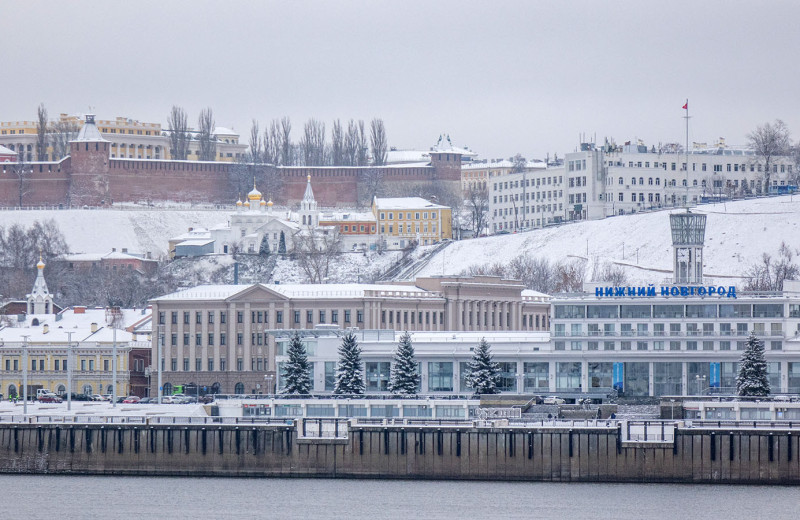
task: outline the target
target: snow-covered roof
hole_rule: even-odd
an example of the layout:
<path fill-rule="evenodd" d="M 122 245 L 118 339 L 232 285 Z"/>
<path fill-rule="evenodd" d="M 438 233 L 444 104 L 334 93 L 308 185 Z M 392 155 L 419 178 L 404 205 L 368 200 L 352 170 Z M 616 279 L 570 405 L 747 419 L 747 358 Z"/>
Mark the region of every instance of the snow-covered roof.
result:
<path fill-rule="evenodd" d="M 15 151 L 8 148 L 4 146 L 0 145 L 0 155 L 11 155 L 16 156 L 17 154 Z"/>
<path fill-rule="evenodd" d="M 186 233 L 173 237 L 169 240 L 174 241 L 179 241 L 197 239 L 206 239 L 211 238 L 210 233 L 207 229 L 203 228 L 195 228 Z"/>
<path fill-rule="evenodd" d="M 199 247 L 204 246 L 210 244 L 215 241 L 211 239 L 194 239 L 192 240 L 188 240 L 182 241 L 177 243 L 176 246 L 192 246 Z"/>
<path fill-rule="evenodd" d="M 86 142 L 108 142 L 108 140 L 104 138 L 95 124 L 94 115 L 87 114 L 85 123 L 81 128 L 77 136 L 73 141 Z"/>
<path fill-rule="evenodd" d="M 351 284 L 255 284 L 289 298 L 337 299 L 342 298 L 361 298 L 370 294 L 374 295 L 404 297 L 412 296 L 421 297 L 438 297 L 438 293 L 430 292 L 415 286 L 405 285 L 362 284 L 355 283 Z M 203 285 L 186 289 L 153 299 L 154 302 L 195 300 L 212 301 L 224 301 L 256 285 Z"/>
<path fill-rule="evenodd" d="M 84 262 L 108 260 L 130 260 L 151 261 L 153 260 L 148 260 L 139 255 L 135 255 L 114 251 L 105 254 L 99 253 L 79 253 L 67 255 L 63 259 L 74 262 Z"/>
<path fill-rule="evenodd" d="M 382 198 L 375 197 L 375 204 L 378 209 L 389 210 L 439 209 L 447 209 L 447 206 L 438 205 L 419 197 Z"/>
<path fill-rule="evenodd" d="M 421 163 L 426 164 L 430 161 L 430 151 L 414 150 L 391 150 L 387 152 L 387 164 Z"/>
<path fill-rule="evenodd" d="M 462 170 L 498 169 L 514 168 L 514 162 L 507 160 L 501 160 L 503 161 L 485 162 L 477 162 L 479 163 L 470 162 L 462 163 Z M 527 161 L 525 167 L 529 169 L 544 169 L 547 167 L 545 162 L 533 160 L 535 161 Z"/>
<path fill-rule="evenodd" d="M 455 147 L 451 141 L 449 135 L 445 134 L 441 134 L 435 146 L 431 148 L 431 152 L 438 153 L 442 153 L 457 154 L 468 157 L 474 157 L 478 155 L 465 147 L 463 148 Z"/>
<path fill-rule="evenodd" d="M 220 126 L 216 126 L 214 129 L 213 134 L 218 136 L 221 135 L 231 136 L 236 136 L 240 135 L 232 129 L 225 127 Z"/>
<path fill-rule="evenodd" d="M 375 222 L 376 220 L 375 216 L 370 212 L 337 212 L 335 213 L 324 213 L 319 217 L 320 222 L 332 221 L 339 222 L 348 222 L 352 221 L 363 222 Z"/>
<path fill-rule="evenodd" d="M 25 322 L 13 322 L 14 326 L 0 328 L 0 339 L 7 345 L 14 343 L 24 343 L 24 337 L 28 337 L 28 344 L 42 343 L 67 345 L 69 338 L 68 332 L 72 332 L 72 338 L 73 344 L 77 342 L 94 342 L 109 343 L 113 341 L 114 331 L 107 323 L 107 310 L 102 308 L 86 309 L 82 312 L 75 312 L 75 308 L 67 308 L 57 315 L 51 314 L 27 315 Z M 126 343 L 134 339 L 133 334 L 124 330 L 146 318 L 150 313 L 150 309 L 145 309 L 143 314 L 141 309 L 120 309 L 121 319 L 116 332 L 116 339 L 118 343 Z M 97 330 L 92 332 L 92 324 L 97 324 Z M 38 325 L 33 325 L 34 318 L 38 321 Z M 47 324 L 47 332 L 44 331 Z"/>

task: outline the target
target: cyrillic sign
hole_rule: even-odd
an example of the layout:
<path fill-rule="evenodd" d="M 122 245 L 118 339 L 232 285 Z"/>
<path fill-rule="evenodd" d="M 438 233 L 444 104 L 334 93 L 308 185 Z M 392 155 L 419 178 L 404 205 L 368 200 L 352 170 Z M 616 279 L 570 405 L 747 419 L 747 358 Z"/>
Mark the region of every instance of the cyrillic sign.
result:
<path fill-rule="evenodd" d="M 649 286 L 627 287 L 595 287 L 595 297 L 649 297 L 664 296 L 685 297 L 698 296 L 702 297 L 737 298 L 735 286 L 688 286 L 661 286 L 657 292 L 656 286 L 648 285 Z"/>

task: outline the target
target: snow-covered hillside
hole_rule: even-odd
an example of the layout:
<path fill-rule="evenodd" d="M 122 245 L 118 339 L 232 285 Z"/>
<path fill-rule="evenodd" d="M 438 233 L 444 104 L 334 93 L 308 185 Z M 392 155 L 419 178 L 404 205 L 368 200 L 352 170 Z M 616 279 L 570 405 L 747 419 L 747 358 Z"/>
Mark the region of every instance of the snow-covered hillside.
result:
<path fill-rule="evenodd" d="M 587 259 L 587 281 L 594 263 L 612 262 L 624 267 L 631 283 L 658 283 L 671 276 L 672 267 L 669 210 L 614 217 L 603 220 L 575 223 L 517 234 L 497 236 L 457 242 L 436 255 L 418 275 L 460 274 L 472 266 L 506 263 L 522 253 L 556 262 L 577 258 Z M 785 242 L 794 251 L 800 249 L 800 197 L 782 196 L 721 204 L 701 205 L 692 211 L 708 214 L 705 246 L 704 275 L 722 283 L 729 282 L 735 284 L 740 276 L 765 253 L 776 256 L 781 243 Z"/>
<path fill-rule="evenodd" d="M 7 227 L 17 223 L 29 228 L 35 221 L 55 220 L 66 239 L 72 253 L 107 253 L 114 247 L 119 251 L 124 248 L 137 253 L 151 252 L 155 259 L 167 254 L 169 238 L 187 232 L 189 228 L 210 227 L 227 222 L 231 211 L 211 210 L 133 209 L 73 209 L 63 210 L 0 211 L 0 226 Z"/>

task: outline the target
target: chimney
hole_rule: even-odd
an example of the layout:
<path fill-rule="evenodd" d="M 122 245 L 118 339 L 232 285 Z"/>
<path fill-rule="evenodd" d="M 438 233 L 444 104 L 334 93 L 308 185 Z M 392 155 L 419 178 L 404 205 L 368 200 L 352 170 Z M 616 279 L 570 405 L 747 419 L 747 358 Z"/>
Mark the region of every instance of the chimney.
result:
<path fill-rule="evenodd" d="M 123 248 L 122 247 L 121 252 L 126 254 L 128 253 L 128 249 L 127 248 Z"/>
<path fill-rule="evenodd" d="M 86 308 L 85 306 L 75 306 L 73 309 L 73 313 L 76 314 L 85 314 Z"/>
<path fill-rule="evenodd" d="M 116 252 L 116 248 L 113 248 L 112 246 L 112 252 Z"/>
<path fill-rule="evenodd" d="M 92 333 L 96 333 L 98 329 L 98 324 L 94 322 L 92 323 L 91 324 L 91 331 Z"/>
<path fill-rule="evenodd" d="M 188 232 L 192 232 L 193 231 L 193 227 L 189 227 L 188 230 Z"/>
<path fill-rule="evenodd" d="M 49 331 L 49 326 L 48 324 L 44 324 L 42 330 L 43 334 L 47 334 Z"/>

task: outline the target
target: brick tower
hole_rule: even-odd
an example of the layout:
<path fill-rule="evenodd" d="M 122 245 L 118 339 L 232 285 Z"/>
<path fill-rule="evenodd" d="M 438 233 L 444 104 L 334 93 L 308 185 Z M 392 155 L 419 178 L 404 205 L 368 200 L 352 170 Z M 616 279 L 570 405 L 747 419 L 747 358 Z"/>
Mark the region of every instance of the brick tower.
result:
<path fill-rule="evenodd" d="M 103 138 L 95 123 L 95 118 L 94 114 L 88 114 L 84 124 L 75 140 L 70 142 L 70 176 L 68 196 L 69 205 L 74 206 L 90 205 L 97 206 L 111 203 L 109 196 L 109 164 L 110 142 Z"/>

